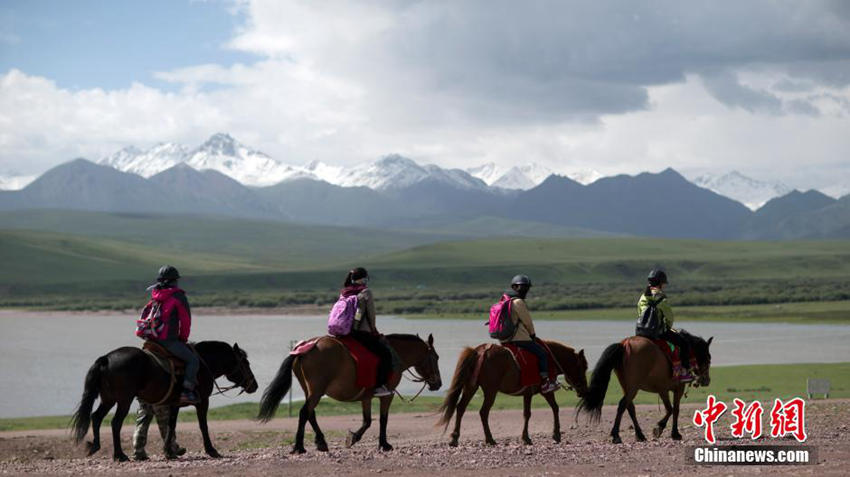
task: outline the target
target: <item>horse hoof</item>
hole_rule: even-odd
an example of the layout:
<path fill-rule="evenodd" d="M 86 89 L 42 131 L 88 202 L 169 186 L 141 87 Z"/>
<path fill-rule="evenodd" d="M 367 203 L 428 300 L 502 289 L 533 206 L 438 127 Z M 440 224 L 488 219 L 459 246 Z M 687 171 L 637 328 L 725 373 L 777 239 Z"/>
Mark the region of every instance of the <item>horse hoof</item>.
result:
<path fill-rule="evenodd" d="M 489 439 L 485 441 L 486 444 L 491 446 L 495 446 L 497 445 L 496 441 L 492 439 Z"/>
<path fill-rule="evenodd" d="M 222 456 L 221 454 L 216 451 L 218 450 L 212 449 L 208 449 L 210 450 L 206 450 L 207 455 L 212 458 L 221 458 Z"/>
<path fill-rule="evenodd" d="M 533 444 L 531 440 L 528 438 L 523 438 L 522 440 L 524 445 L 531 445 Z"/>
<path fill-rule="evenodd" d="M 393 446 L 388 443 L 385 443 L 380 445 L 380 450 L 383 451 L 391 451 L 393 450 Z"/>
<path fill-rule="evenodd" d="M 617 444 L 621 444 L 622 442 L 621 438 L 618 436 L 614 436 L 612 439 L 612 443 Z"/>
<path fill-rule="evenodd" d="M 90 456 L 97 452 L 100 448 L 100 446 L 96 445 L 91 442 L 87 442 L 86 444 L 87 452 L 87 456 Z"/>
<path fill-rule="evenodd" d="M 318 451 L 323 452 L 328 452 L 329 450 L 328 444 L 323 440 L 315 443 Z"/>
<path fill-rule="evenodd" d="M 165 459 L 168 460 L 175 460 L 179 458 L 179 457 L 180 456 L 173 452 L 168 452 L 164 454 Z"/>
<path fill-rule="evenodd" d="M 644 442 L 647 440 L 645 436 L 643 434 L 640 434 L 636 435 L 636 440 L 639 442 Z"/>
<path fill-rule="evenodd" d="M 559 443 L 561 442 L 561 436 L 559 435 L 554 435 L 553 438 L 554 442 Z"/>
<path fill-rule="evenodd" d="M 449 446 L 452 447 L 456 447 L 458 446 L 458 442 L 457 440 L 453 440 L 449 442 Z"/>
<path fill-rule="evenodd" d="M 306 453 L 306 449 L 305 449 L 302 447 L 293 447 L 293 448 L 290 453 L 291 454 L 302 454 Z"/>
<path fill-rule="evenodd" d="M 663 428 L 657 427 L 653 429 L 653 437 L 655 438 L 660 438 L 663 432 Z"/>
<path fill-rule="evenodd" d="M 118 454 L 115 454 L 112 459 L 117 462 L 125 462 L 129 461 L 129 460 L 128 456 L 122 453 Z"/>
<path fill-rule="evenodd" d="M 682 440 L 682 438 L 681 434 L 677 433 L 675 433 L 671 435 L 671 437 L 672 439 L 678 441 Z"/>
<path fill-rule="evenodd" d="M 345 446 L 348 448 L 352 447 L 359 439 L 355 433 L 351 431 L 350 430 L 348 434 L 346 437 Z"/>
<path fill-rule="evenodd" d="M 149 460 L 149 456 L 145 453 L 137 453 L 135 454 L 134 455 L 134 461 L 145 461 Z"/>

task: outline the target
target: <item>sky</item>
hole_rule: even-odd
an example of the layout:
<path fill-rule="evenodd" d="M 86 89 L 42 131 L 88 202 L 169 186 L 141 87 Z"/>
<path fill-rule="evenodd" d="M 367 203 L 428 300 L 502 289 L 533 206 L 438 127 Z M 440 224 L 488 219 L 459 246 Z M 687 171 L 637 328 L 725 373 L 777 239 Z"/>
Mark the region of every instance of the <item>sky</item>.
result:
<path fill-rule="evenodd" d="M 534 162 L 564 173 L 592 169 L 607 175 L 674 168 L 686 174 L 738 171 L 758 179 L 784 182 L 792 187 L 850 191 L 850 2 L 761 0 L 698 2 L 664 1 L 347 1 L 219 0 L 197 1 L 88 1 L 6 0 L 0 4 L 0 175 L 35 174 L 78 156 L 96 160 L 130 144 L 144 149 L 162 141 L 196 146 L 216 132 L 225 132 L 285 163 L 302 164 L 315 160 L 346 166 L 398 152 L 419 162 L 462 168 L 493 162 L 503 166 Z"/>

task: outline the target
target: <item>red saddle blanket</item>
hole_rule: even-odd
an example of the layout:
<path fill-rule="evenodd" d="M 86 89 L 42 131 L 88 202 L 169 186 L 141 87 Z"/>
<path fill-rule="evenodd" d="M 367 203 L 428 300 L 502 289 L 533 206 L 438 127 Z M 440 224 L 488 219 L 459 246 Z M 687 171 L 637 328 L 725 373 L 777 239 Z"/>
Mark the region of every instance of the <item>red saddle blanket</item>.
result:
<path fill-rule="evenodd" d="M 541 384 L 541 377 L 539 372 L 537 356 L 530 352 L 520 348 L 512 343 L 504 343 L 503 346 L 509 350 L 513 355 L 520 368 L 520 382 L 523 387 Z M 547 349 L 549 376 L 551 381 L 557 377 L 558 373 L 554 357 Z"/>
<path fill-rule="evenodd" d="M 356 375 L 355 382 L 357 386 L 370 389 L 375 387 L 377 379 L 377 375 L 378 357 L 367 349 L 355 339 L 349 336 L 344 336 L 340 337 L 332 337 L 344 345 L 348 350 L 355 362 Z M 290 354 L 295 355 L 301 355 L 309 352 L 320 338 L 314 338 L 297 344 Z"/>
<path fill-rule="evenodd" d="M 680 347 L 675 346 L 672 342 L 659 338 L 652 340 L 662 351 L 674 367 L 681 365 L 680 351 Z M 692 352 L 689 360 L 690 368 L 695 370 L 696 362 Z"/>

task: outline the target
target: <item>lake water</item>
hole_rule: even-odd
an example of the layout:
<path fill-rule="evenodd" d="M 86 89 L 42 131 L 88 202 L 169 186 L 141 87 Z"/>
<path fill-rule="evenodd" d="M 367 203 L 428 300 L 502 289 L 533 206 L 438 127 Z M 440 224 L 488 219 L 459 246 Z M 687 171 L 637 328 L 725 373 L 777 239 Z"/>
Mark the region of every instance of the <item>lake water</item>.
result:
<path fill-rule="evenodd" d="M 0 417 L 70 414 L 81 396 L 84 374 L 96 358 L 120 346 L 138 346 L 141 342 L 133 335 L 135 316 L 124 314 L 87 316 L 76 314 L 10 312 L 0 312 L 0 353 L 0 381 L 3 389 L 0 393 Z M 691 332 L 705 337 L 714 336 L 712 351 L 714 365 L 773 364 L 850 361 L 850 325 L 807 325 L 738 323 L 677 323 Z M 258 401 L 262 391 L 271 380 L 288 350 L 290 341 L 324 334 L 327 317 L 241 315 L 237 316 L 194 316 L 192 340 L 218 340 L 239 343 L 247 352 L 260 387 L 258 393 L 238 397 L 214 396 L 211 405 L 220 406 L 243 401 Z M 482 322 L 471 320 L 427 320 L 380 316 L 378 324 L 383 333 L 418 333 L 424 337 L 433 332 L 445 389 L 450 381 L 457 357 L 463 347 L 488 341 L 487 331 Z M 591 369 L 606 346 L 632 333 L 632 323 L 624 321 L 540 321 L 535 324 L 539 336 L 564 342 L 578 349 L 584 347 Z M 420 386 L 403 380 L 400 390 L 406 395 L 413 394 Z M 294 400 L 303 396 L 296 380 Z"/>

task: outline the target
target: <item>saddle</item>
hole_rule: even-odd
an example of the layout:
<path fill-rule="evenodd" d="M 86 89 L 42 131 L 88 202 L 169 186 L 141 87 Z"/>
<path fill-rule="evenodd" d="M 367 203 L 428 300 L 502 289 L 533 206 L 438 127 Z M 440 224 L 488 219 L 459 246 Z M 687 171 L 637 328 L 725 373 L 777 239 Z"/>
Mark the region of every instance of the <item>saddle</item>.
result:
<path fill-rule="evenodd" d="M 355 383 L 358 387 L 370 389 L 376 387 L 377 377 L 377 369 L 379 361 L 378 357 L 366 348 L 351 336 L 327 336 L 323 338 L 333 339 L 343 345 L 349 352 L 355 363 L 356 376 Z M 313 349 L 321 338 L 312 338 L 298 343 L 290 353 L 292 355 L 303 355 Z M 390 348 L 393 358 L 393 370 L 398 369 L 395 351 Z M 391 371 L 389 379 L 393 378 L 395 371 Z"/>
<path fill-rule="evenodd" d="M 520 383 L 523 388 L 541 384 L 541 377 L 539 372 L 537 356 L 530 352 L 520 348 L 516 345 L 512 343 L 505 343 L 501 345 L 510 351 L 520 370 Z M 549 362 L 549 379 L 554 381 L 558 373 L 556 369 L 554 356 L 544 347 L 548 356 Z"/>
<path fill-rule="evenodd" d="M 142 347 L 143 351 L 153 358 L 155 363 L 166 372 L 170 375 L 169 389 L 161 400 L 153 405 L 159 405 L 177 397 L 180 393 L 173 395 L 177 383 L 183 380 L 180 379 L 185 373 L 185 362 L 170 353 L 167 349 L 151 340 L 145 340 Z"/>

